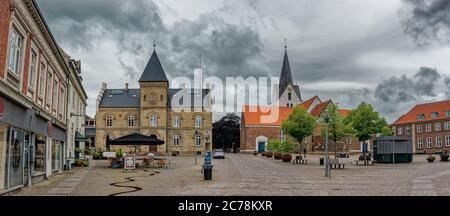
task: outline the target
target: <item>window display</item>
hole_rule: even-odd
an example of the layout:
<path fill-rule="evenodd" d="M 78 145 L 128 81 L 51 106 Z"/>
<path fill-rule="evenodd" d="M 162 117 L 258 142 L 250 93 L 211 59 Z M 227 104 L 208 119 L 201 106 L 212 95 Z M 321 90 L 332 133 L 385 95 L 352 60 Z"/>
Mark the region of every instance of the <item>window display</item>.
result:
<path fill-rule="evenodd" d="M 33 170 L 32 175 L 36 175 L 43 174 L 45 171 L 45 138 L 43 135 L 37 134 L 36 137 L 34 145 L 32 149 L 32 162 Z"/>

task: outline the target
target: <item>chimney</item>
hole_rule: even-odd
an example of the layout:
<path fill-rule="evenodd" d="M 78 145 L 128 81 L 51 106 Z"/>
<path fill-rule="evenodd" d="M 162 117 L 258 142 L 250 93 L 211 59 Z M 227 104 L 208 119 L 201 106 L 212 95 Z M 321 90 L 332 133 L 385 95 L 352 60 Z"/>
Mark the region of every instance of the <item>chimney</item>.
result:
<path fill-rule="evenodd" d="M 125 90 L 128 91 L 128 85 L 130 84 L 126 83 L 125 84 Z"/>

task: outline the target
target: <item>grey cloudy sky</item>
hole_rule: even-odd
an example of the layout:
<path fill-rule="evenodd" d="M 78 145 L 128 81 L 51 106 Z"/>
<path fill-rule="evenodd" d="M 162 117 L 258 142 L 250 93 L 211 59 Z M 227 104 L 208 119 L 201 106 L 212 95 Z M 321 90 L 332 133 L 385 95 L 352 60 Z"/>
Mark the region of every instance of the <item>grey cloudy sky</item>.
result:
<path fill-rule="evenodd" d="M 74 58 L 81 59 L 85 87 L 89 97 L 88 115 L 95 115 L 95 100 L 102 82 L 107 82 L 110 88 L 122 88 L 127 81 L 133 87 L 138 87 L 137 81 L 153 49 L 152 42 L 157 40 L 157 51 L 169 77 L 190 74 L 199 63 L 199 54 L 203 53 L 204 74 L 222 77 L 237 75 L 248 76 L 280 76 L 284 39 L 288 39 L 288 50 L 294 79 L 300 86 L 304 99 L 317 94 L 323 99 L 332 99 L 345 108 L 353 108 L 363 101 L 370 102 L 390 122 L 418 103 L 450 98 L 450 1 L 442 0 L 295 0 L 188 0 L 37 0 L 52 31 L 60 45 Z"/>

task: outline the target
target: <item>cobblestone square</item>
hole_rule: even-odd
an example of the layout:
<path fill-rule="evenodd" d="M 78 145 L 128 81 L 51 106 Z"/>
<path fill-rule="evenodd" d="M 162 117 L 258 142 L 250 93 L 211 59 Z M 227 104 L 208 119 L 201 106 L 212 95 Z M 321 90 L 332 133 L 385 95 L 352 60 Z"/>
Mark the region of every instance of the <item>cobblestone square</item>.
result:
<path fill-rule="evenodd" d="M 91 161 L 91 166 L 84 168 L 77 168 L 60 174 L 50 179 L 9 195 L 28 196 L 50 195 L 95 196 L 102 196 L 117 195 L 122 196 L 163 195 L 180 195 L 184 196 L 201 195 L 225 196 L 229 195 L 248 196 L 368 196 L 376 195 L 387 196 L 431 196 L 450 195 L 450 163 L 441 162 L 427 163 L 425 155 L 415 155 L 413 163 L 407 164 L 376 164 L 372 166 L 356 166 L 350 163 L 357 157 L 348 159 L 348 163 L 345 170 L 332 170 L 332 178 L 324 178 L 324 168 L 319 165 L 319 156 L 315 155 L 308 156 L 310 163 L 306 165 L 299 165 L 247 154 L 227 154 L 225 160 L 214 160 L 213 181 L 204 181 L 201 171 L 201 160 L 195 165 L 193 156 L 172 157 L 174 167 L 166 169 L 139 169 L 134 172 L 125 172 L 121 169 L 114 169 L 108 168 L 108 161 Z"/>

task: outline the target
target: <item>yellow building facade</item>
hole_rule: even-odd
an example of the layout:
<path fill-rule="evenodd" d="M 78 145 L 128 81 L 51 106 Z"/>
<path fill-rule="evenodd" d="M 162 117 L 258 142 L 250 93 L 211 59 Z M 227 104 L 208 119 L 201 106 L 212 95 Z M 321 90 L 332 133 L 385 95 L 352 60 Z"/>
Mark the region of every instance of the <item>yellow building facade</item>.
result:
<path fill-rule="evenodd" d="M 162 146 L 141 146 L 136 150 L 144 152 L 175 153 L 185 155 L 200 153 L 211 148 L 212 128 L 212 118 L 210 89 L 169 89 L 169 82 L 155 50 L 139 80 L 140 89 L 129 89 L 127 83 L 123 89 L 108 89 L 104 82 L 97 100 L 96 127 L 96 149 L 107 150 L 106 138 L 114 139 L 134 133 L 138 133 L 149 136 L 153 136 L 165 142 Z M 135 149 L 124 146 L 110 146 L 111 151 L 121 149 L 125 152 Z"/>

